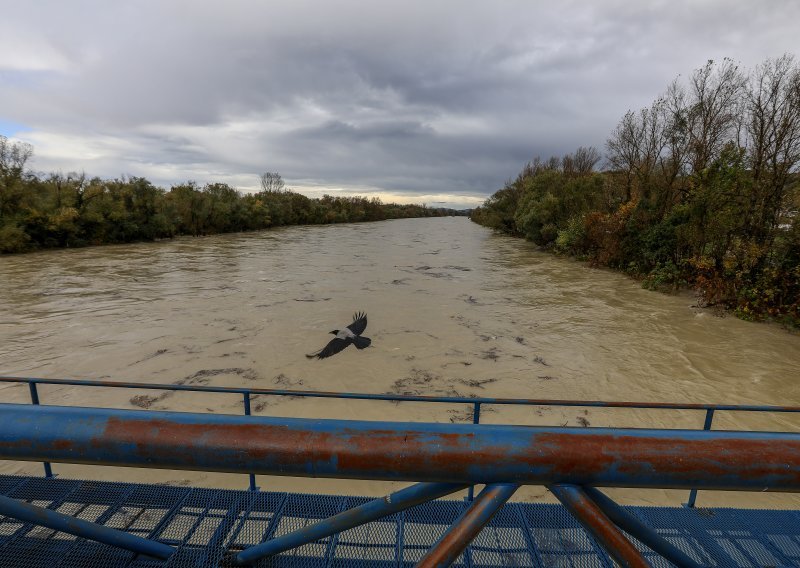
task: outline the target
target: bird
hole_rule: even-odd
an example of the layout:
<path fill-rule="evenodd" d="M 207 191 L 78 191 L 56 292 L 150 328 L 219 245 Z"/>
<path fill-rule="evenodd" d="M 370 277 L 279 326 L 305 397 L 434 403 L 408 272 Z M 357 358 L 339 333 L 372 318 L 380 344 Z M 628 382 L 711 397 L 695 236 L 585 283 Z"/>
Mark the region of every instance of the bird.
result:
<path fill-rule="evenodd" d="M 357 349 L 361 350 L 371 345 L 371 339 L 361 336 L 367 326 L 367 315 L 363 312 L 356 312 L 353 317 L 353 322 L 344 329 L 331 331 L 330 334 L 337 335 L 326 346 L 316 353 L 306 355 L 305 357 L 321 359 L 329 357 L 338 353 L 351 344 L 355 345 Z"/>

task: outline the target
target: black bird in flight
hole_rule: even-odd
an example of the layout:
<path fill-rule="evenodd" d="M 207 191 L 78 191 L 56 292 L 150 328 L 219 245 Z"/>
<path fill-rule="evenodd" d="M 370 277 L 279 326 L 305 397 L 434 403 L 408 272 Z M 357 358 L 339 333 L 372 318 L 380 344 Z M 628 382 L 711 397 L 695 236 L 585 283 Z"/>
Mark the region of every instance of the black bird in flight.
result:
<path fill-rule="evenodd" d="M 316 358 L 320 359 L 329 357 L 338 353 L 351 344 L 355 345 L 360 350 L 370 346 L 371 340 L 360 335 L 365 331 L 367 324 L 367 314 L 360 312 L 354 315 L 353 322 L 345 328 L 341 330 L 334 330 L 329 333 L 337 336 L 322 349 L 316 353 L 305 355 L 309 358 Z"/>

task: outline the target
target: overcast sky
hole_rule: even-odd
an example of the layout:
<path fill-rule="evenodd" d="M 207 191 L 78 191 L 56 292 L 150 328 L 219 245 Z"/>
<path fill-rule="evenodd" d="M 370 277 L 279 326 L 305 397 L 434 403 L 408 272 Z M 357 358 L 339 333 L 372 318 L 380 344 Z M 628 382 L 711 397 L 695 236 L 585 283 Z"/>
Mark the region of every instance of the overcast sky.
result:
<path fill-rule="evenodd" d="M 787 52 L 800 56 L 800 2 L 796 1 L 521 1 L 245 1 L 5 1 L 0 2 L 0 134 L 34 145 L 33 169 L 42 173 L 80 171 L 97 177 L 143 176 L 163 187 L 189 180 L 227 183 L 242 190 L 256 190 L 261 172 L 279 171 L 289 186 L 309 195 L 338 192 L 377 195 L 388 201 L 410 201 L 461 207 L 477 205 L 536 155 L 546 157 L 593 144 L 602 150 L 607 137 L 626 110 L 648 105 L 678 74 L 687 75 L 710 59 L 730 57 L 747 68 Z"/>

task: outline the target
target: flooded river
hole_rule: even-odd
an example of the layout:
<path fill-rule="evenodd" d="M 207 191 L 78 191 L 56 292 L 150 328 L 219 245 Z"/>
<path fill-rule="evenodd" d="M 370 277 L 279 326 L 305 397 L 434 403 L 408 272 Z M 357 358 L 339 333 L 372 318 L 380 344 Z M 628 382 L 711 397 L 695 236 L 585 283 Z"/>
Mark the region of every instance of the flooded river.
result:
<path fill-rule="evenodd" d="M 800 405 L 800 338 L 774 326 L 747 323 L 694 307 L 692 296 L 649 293 L 628 277 L 536 251 L 530 243 L 494 234 L 462 217 L 292 228 L 153 243 L 53 251 L 0 258 L 0 375 L 404 394 Z M 456 422 L 471 421 L 471 408 L 456 405 L 255 397 L 252 411 L 260 415 Z M 703 412 L 526 407 L 484 407 L 482 423 L 702 428 Z M 49 386 L 40 386 L 42 403 L 241 414 L 240 396 Z M 61 476 L 190 484 L 244 488 L 248 482 L 244 475 L 53 465 Z M 357 310 L 368 312 L 371 347 L 360 352 L 352 347 L 327 360 L 305 358 L 332 338 L 326 332 L 347 325 Z M 261 488 L 379 494 L 396 485 L 386 483 L 258 477 Z M 800 416 L 719 412 L 713 428 L 800 431 Z M 700 493 L 698 505 L 800 506 L 795 496 Z M 685 492 L 656 491 L 616 492 L 623 501 L 675 504 L 685 501 Z M 28 402 L 28 386 L 0 384 L 0 402 Z M 41 464 L 0 461 L 0 473 L 41 473 Z M 523 498 L 551 499 L 543 488 L 529 487 L 519 494 Z"/>

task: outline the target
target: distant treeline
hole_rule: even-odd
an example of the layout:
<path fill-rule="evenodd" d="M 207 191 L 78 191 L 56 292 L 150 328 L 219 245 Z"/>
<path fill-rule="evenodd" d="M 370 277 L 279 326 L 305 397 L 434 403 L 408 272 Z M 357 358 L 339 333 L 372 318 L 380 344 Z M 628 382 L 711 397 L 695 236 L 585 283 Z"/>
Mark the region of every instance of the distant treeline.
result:
<path fill-rule="evenodd" d="M 262 175 L 262 191 L 254 194 L 242 193 L 224 183 L 210 183 L 201 188 L 192 181 L 163 190 L 142 177 L 106 180 L 75 174 L 54 173 L 44 176 L 26 171 L 25 165 L 33 150 L 29 145 L 0 137 L 0 253 L 15 253 L 55 247 L 69 247 L 154 240 L 183 235 L 196 235 L 256 230 L 285 225 L 318 224 L 382 220 L 399 218 L 467 215 L 468 211 L 412 205 L 384 204 L 377 198 L 325 196 L 313 199 L 286 189 L 279 175 L 270 173 Z"/>
<path fill-rule="evenodd" d="M 602 157 L 595 148 L 581 148 L 573 154 L 547 160 L 535 159 L 471 215 L 472 220 L 510 234 L 525 237 L 542 246 L 640 277 L 648 289 L 694 287 L 705 304 L 725 306 L 744 319 L 772 319 L 800 325 L 800 70 L 792 55 L 768 60 L 747 74 L 730 61 L 708 64 L 692 73 L 684 83 L 676 79 L 650 107 L 626 113 L 607 141 L 604 172 L 595 171 Z"/>

